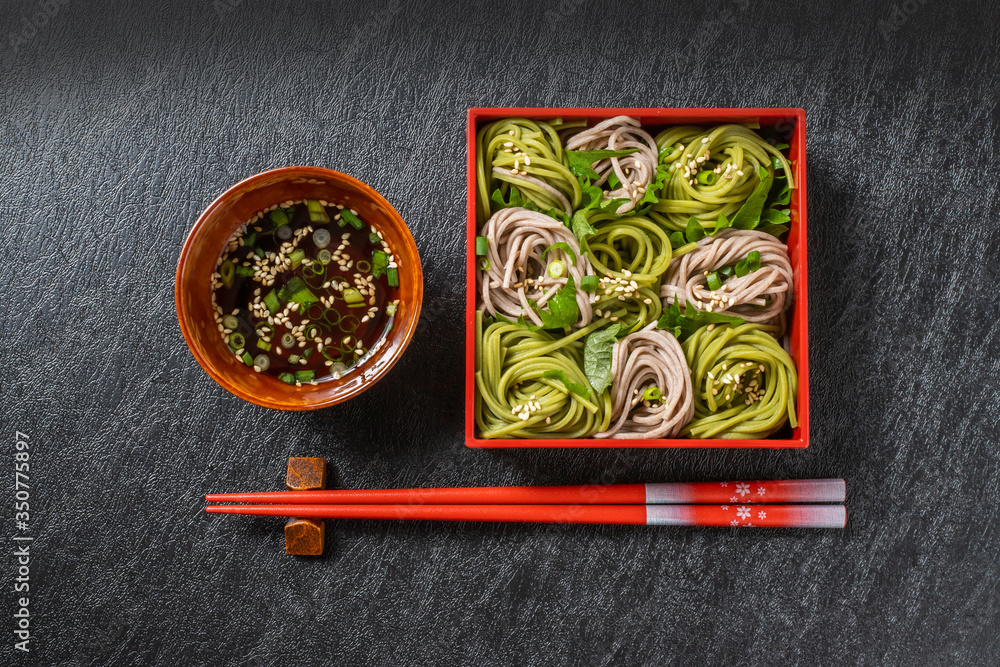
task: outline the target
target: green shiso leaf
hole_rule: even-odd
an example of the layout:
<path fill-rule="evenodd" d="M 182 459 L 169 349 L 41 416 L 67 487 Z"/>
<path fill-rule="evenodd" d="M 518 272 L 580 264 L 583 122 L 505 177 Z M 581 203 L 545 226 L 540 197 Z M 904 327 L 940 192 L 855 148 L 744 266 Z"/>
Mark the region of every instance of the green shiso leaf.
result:
<path fill-rule="evenodd" d="M 613 348 L 622 325 L 617 324 L 592 332 L 586 339 L 584 349 L 584 372 L 594 391 L 599 394 L 612 384 L 612 372 L 611 374 Z"/>

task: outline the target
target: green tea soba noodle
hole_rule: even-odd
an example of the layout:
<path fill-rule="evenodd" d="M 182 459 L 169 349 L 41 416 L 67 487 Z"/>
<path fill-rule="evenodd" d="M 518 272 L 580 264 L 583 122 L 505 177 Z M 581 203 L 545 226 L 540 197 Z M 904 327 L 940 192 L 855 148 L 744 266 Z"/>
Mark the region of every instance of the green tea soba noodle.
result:
<path fill-rule="evenodd" d="M 483 438 L 584 438 L 607 429 L 610 421 L 610 399 L 607 391 L 596 395 L 582 369 L 582 338 L 598 327 L 597 322 L 561 338 L 542 331 L 533 331 L 516 323 L 497 322 L 484 326 L 482 311 L 476 311 L 476 330 L 475 376 L 476 388 L 475 419 Z"/>
<path fill-rule="evenodd" d="M 620 218 L 604 213 L 589 216 L 588 220 L 597 232 L 587 238 L 591 264 L 599 275 L 605 276 L 609 273 L 621 278 L 627 270 L 633 279 L 642 284 L 651 284 L 660 278 L 667 270 L 672 257 L 671 243 L 667 234 L 660 225 L 645 217 L 635 216 Z"/>
<path fill-rule="evenodd" d="M 477 177 L 478 219 L 481 224 L 498 208 L 491 198 L 498 188 L 505 201 L 509 201 L 511 188 L 516 188 L 523 203 L 531 203 L 544 213 L 552 209 L 569 216 L 580 204 L 582 192 L 579 182 L 567 167 L 563 147 L 556 129 L 564 124 L 558 121 L 549 123 L 518 118 L 495 121 L 481 129 L 477 137 Z"/>
<path fill-rule="evenodd" d="M 700 328 L 682 343 L 686 361 L 691 370 L 694 394 L 694 418 L 680 433 L 697 438 L 751 439 L 765 437 L 775 432 L 787 422 L 793 427 L 797 426 L 795 400 L 797 393 L 797 372 L 793 361 L 772 335 L 774 327 L 749 323 L 734 327 L 729 325 L 711 325 Z"/>
<path fill-rule="evenodd" d="M 633 210 L 655 178 L 658 161 L 658 147 L 652 137 L 642 129 L 638 120 L 627 116 L 619 116 L 601 122 L 570 137 L 566 143 L 567 150 L 579 151 L 608 150 L 616 151 L 635 150 L 631 155 L 606 158 L 593 163 L 592 168 L 600 178 L 592 185 L 603 186 L 613 174 L 617 179 L 619 186 L 605 193 L 605 199 L 626 199 L 616 210 L 617 215 L 623 215 Z"/>
<path fill-rule="evenodd" d="M 789 188 L 794 188 L 790 166 L 786 157 L 753 131 L 741 125 L 726 124 L 708 130 L 695 126 L 671 127 L 656 136 L 661 162 L 670 164 L 670 177 L 661 191 L 655 193 L 659 201 L 651 206 L 649 217 L 673 230 L 683 230 L 693 215 L 705 229 L 713 230 L 720 216 L 733 217 L 754 191 L 760 181 L 757 169 L 762 168 L 773 174 L 772 156 L 777 159 L 787 175 Z"/>
<path fill-rule="evenodd" d="M 699 241 L 695 250 L 684 255 L 671 265 L 664 278 L 661 293 L 665 304 L 690 302 L 699 309 L 738 316 L 749 322 L 767 323 L 785 311 L 791 303 L 793 279 L 792 269 L 785 244 L 770 234 L 752 230 L 725 229 L 714 236 L 707 236 Z M 731 271 L 726 275 L 725 267 L 733 267 L 748 257 L 751 253 L 756 253 L 755 262 L 760 265 L 740 275 Z"/>
<path fill-rule="evenodd" d="M 623 324 L 623 330 L 637 331 L 660 317 L 661 301 L 658 292 L 661 277 L 668 267 L 671 259 L 671 244 L 665 231 L 653 221 L 640 216 L 621 218 L 605 213 L 589 215 L 589 221 L 597 232 L 585 241 L 590 262 L 599 277 L 597 288 L 592 299 L 596 315 Z"/>

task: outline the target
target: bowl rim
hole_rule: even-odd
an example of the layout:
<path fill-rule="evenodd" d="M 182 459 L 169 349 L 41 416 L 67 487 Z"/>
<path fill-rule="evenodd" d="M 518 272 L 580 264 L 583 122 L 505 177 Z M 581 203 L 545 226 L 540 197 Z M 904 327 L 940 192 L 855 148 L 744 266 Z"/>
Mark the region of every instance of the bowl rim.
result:
<path fill-rule="evenodd" d="M 177 260 L 174 289 L 176 315 L 185 343 L 199 365 L 215 382 L 234 395 L 258 406 L 289 411 L 307 411 L 330 407 L 356 397 L 381 380 L 395 365 L 412 340 L 418 326 L 423 300 L 423 273 L 419 250 L 406 222 L 395 208 L 373 187 L 350 175 L 328 168 L 304 165 L 294 165 L 271 169 L 257 173 L 234 184 L 217 196 L 200 214 L 188 232 Z M 405 244 L 409 245 L 415 260 L 416 281 L 414 301 L 410 306 L 413 310 L 413 315 L 394 352 L 388 356 L 371 378 L 341 394 L 335 394 L 324 399 L 293 404 L 246 392 L 230 381 L 227 374 L 217 371 L 195 343 L 189 324 L 193 317 L 182 300 L 182 276 L 192 251 L 198 241 L 196 237 L 206 224 L 210 216 L 236 192 L 253 186 L 259 181 L 277 176 L 325 178 L 343 183 L 362 191 L 388 212 L 389 217 L 399 224 Z M 321 384 L 298 393 L 305 397 L 318 397 Z"/>
<path fill-rule="evenodd" d="M 644 107 L 626 108 L 604 107 L 471 107 L 467 109 L 466 124 L 467 161 L 466 170 L 466 295 L 465 330 L 466 338 L 464 439 L 466 447 L 473 449 L 568 448 L 636 449 L 641 448 L 672 449 L 716 448 L 721 449 L 806 449 L 809 445 L 808 285 L 807 265 L 806 114 L 803 108 L 789 107 L 700 108 L 692 107 Z M 629 115 L 660 124 L 695 124 L 794 119 L 794 155 L 789 158 L 795 163 L 797 187 L 793 193 L 798 220 L 796 251 L 799 260 L 793 263 L 796 299 L 795 314 L 789 329 L 797 330 L 798 356 L 794 355 L 799 376 L 799 392 L 797 404 L 799 423 L 790 438 L 720 439 L 663 438 L 659 439 L 568 438 L 488 439 L 480 437 L 475 420 L 475 364 L 474 318 L 476 307 L 476 291 L 474 255 L 467 249 L 473 247 L 478 227 L 476 221 L 476 158 L 478 123 L 514 116 L 539 119 L 564 118 L 603 120 L 621 115 Z"/>

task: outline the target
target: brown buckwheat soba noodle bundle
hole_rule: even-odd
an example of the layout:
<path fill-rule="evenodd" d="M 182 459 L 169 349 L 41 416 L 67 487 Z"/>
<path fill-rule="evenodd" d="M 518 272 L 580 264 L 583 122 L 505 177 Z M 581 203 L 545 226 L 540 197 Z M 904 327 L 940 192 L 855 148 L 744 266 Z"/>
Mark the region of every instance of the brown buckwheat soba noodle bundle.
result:
<path fill-rule="evenodd" d="M 621 184 L 620 188 L 611 191 L 605 196 L 609 199 L 623 198 L 629 200 L 617 208 L 616 214 L 621 215 L 633 210 L 655 178 L 658 161 L 658 150 L 655 140 L 641 128 L 639 120 L 626 116 L 619 116 L 600 123 L 569 138 L 566 143 L 567 150 L 580 151 L 610 149 L 615 151 L 637 149 L 635 153 L 622 157 L 607 158 L 596 163 L 593 168 L 601 178 L 592 185 L 602 186 L 613 172 Z"/>
<path fill-rule="evenodd" d="M 713 236 L 708 236 L 698 241 L 698 247 L 672 264 L 665 275 L 661 293 L 666 306 L 678 301 L 683 306 L 685 301 L 689 301 L 699 309 L 738 316 L 749 322 L 764 323 L 771 321 L 791 305 L 793 277 L 786 246 L 775 237 L 767 233 L 751 230 L 726 229 Z M 753 268 L 741 276 L 729 270 L 748 258 L 753 251 L 759 252 L 759 268 Z M 712 278 L 721 283 L 712 290 Z"/>
<path fill-rule="evenodd" d="M 668 332 L 654 328 L 654 323 L 643 330 L 625 337 L 615 343 L 612 354 L 612 381 L 611 385 L 612 423 L 610 428 L 594 437 L 630 439 L 674 437 L 691 420 L 694 413 L 691 375 L 681 346 L 675 337 Z"/>
<path fill-rule="evenodd" d="M 500 314 L 516 320 L 521 315 L 538 326 L 543 322 L 528 301 L 533 301 L 541 309 L 571 276 L 578 287 L 584 275 L 593 275 L 594 271 L 585 255 L 581 254 L 579 244 L 572 232 L 560 221 L 549 216 L 522 208 L 505 208 L 492 215 L 480 231 L 480 235 L 489 239 L 489 248 L 486 257 L 489 267 L 476 273 L 484 311 L 488 315 Z M 575 326 L 585 326 L 592 320 L 592 307 L 587 293 L 577 288 L 576 297 L 580 315 Z M 566 268 L 564 275 L 554 278 L 546 270 L 550 262 L 561 262 Z M 545 250 L 558 243 L 564 243 L 572 250 L 572 254 L 560 248 L 553 248 L 543 257 Z"/>

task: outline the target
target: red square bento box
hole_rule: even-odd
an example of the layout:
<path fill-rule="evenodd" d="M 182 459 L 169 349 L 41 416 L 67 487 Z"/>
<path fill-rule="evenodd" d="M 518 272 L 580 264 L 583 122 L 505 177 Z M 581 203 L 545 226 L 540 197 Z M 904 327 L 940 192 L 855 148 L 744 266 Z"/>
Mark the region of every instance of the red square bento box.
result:
<path fill-rule="evenodd" d="M 806 215 L 806 143 L 804 110 L 792 108 L 672 109 L 638 108 L 470 108 L 467 119 L 467 251 L 465 417 L 465 444 L 471 448 L 632 448 L 806 448 L 808 444 L 808 365 Z M 798 426 L 792 430 L 791 437 L 782 439 L 660 439 L 632 440 L 587 438 L 583 439 L 486 439 L 477 436 L 474 412 L 475 400 L 475 337 L 474 317 L 477 297 L 474 248 L 477 231 L 476 144 L 477 132 L 483 125 L 499 119 L 517 117 L 543 120 L 557 117 L 569 120 L 583 119 L 596 122 L 620 115 L 628 115 L 638 119 L 653 136 L 663 126 L 681 124 L 707 125 L 712 124 L 758 122 L 761 127 L 774 127 L 789 145 L 789 158 L 797 187 L 793 190 L 789 207 L 791 220 L 787 243 L 793 270 L 795 299 L 790 330 L 791 355 L 797 366 L 799 381 L 797 404 Z"/>

